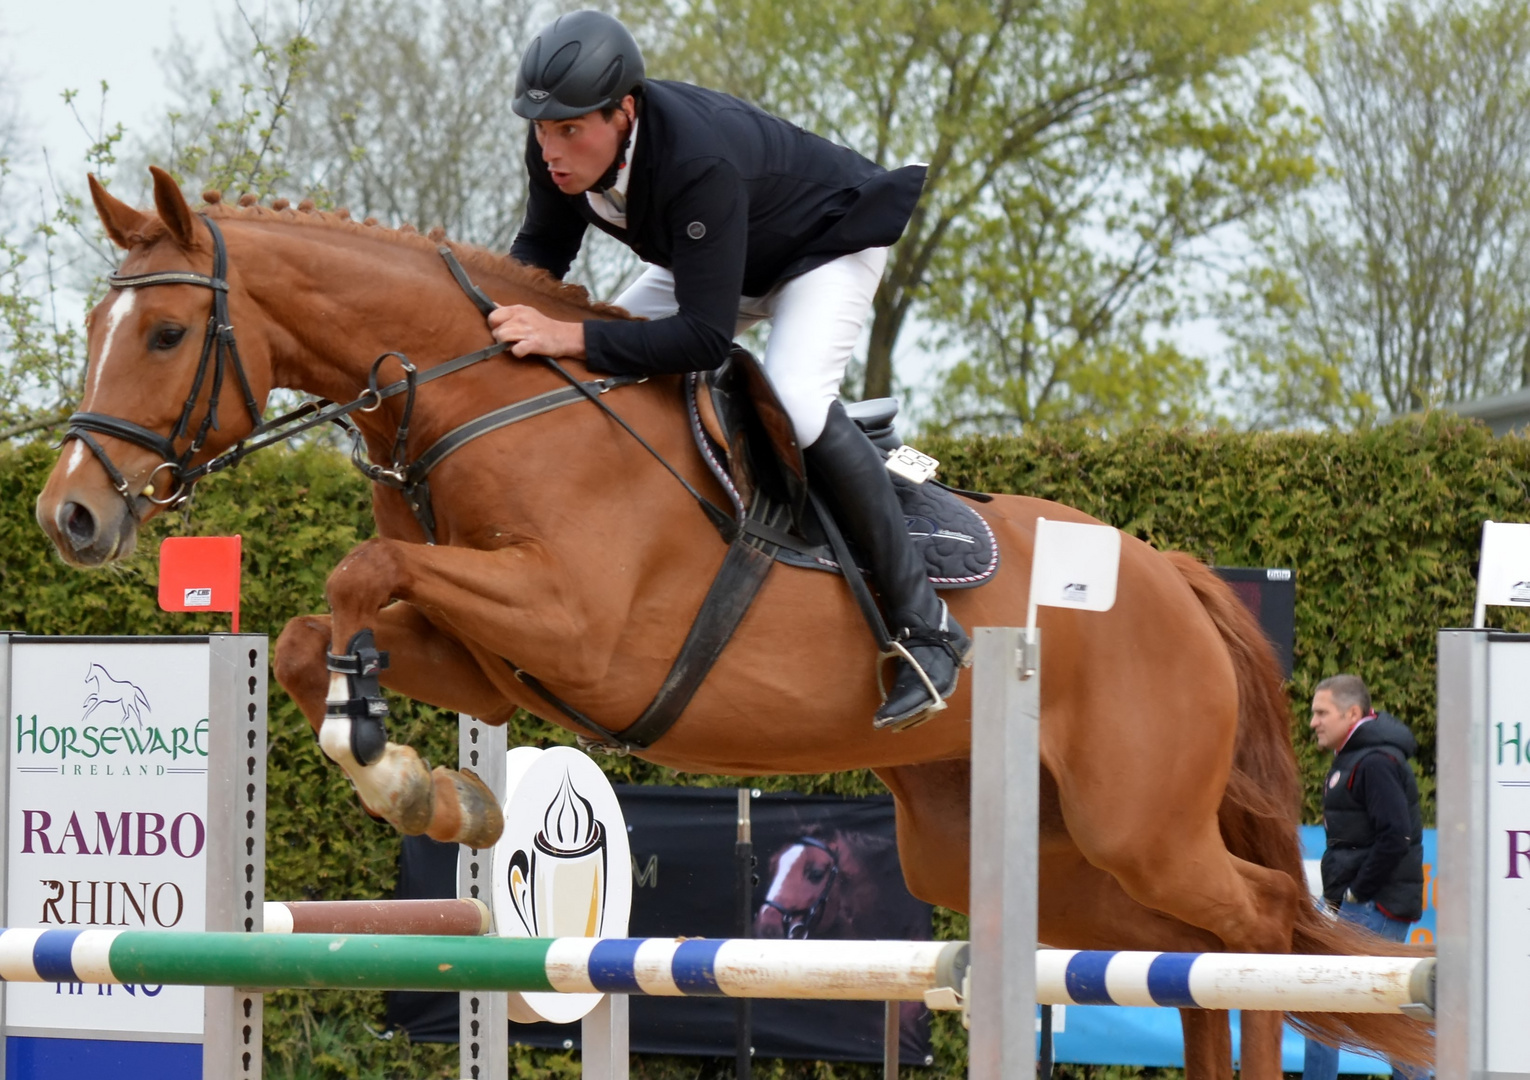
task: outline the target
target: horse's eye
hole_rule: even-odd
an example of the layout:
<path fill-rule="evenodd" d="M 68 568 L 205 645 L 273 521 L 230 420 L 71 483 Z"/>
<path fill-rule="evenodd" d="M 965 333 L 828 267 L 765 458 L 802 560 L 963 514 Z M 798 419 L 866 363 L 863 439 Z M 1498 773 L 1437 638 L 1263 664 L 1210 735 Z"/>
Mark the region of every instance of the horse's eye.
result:
<path fill-rule="evenodd" d="M 184 327 L 174 326 L 163 326 L 155 330 L 150 337 L 149 346 L 151 350 L 160 351 L 167 351 L 175 348 L 182 340 L 186 332 Z"/>

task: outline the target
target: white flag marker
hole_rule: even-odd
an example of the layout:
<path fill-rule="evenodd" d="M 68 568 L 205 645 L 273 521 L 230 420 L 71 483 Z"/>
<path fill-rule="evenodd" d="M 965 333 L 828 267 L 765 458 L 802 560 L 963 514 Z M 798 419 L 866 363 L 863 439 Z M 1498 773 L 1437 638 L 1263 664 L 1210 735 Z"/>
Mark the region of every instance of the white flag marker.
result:
<path fill-rule="evenodd" d="M 1530 524 L 1484 521 L 1473 624 L 1477 628 L 1485 627 L 1485 610 L 1488 605 L 1501 606 L 1530 607 Z"/>
<path fill-rule="evenodd" d="M 1121 547 L 1121 531 L 1109 526 L 1057 521 L 1037 518 L 1026 628 L 1035 628 L 1037 606 L 1049 606 L 1091 611 L 1107 611 L 1115 604 Z"/>

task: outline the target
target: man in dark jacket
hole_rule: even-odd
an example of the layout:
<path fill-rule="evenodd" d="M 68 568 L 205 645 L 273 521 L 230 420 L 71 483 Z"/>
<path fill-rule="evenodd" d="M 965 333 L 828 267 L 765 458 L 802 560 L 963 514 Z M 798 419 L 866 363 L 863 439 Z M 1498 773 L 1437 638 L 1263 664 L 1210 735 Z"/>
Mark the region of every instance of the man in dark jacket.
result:
<path fill-rule="evenodd" d="M 716 368 L 726 357 L 736 330 L 766 318 L 773 324 L 762 364 L 790 420 L 814 481 L 829 495 L 837 519 L 867 558 L 901 654 L 894 683 L 873 721 L 876 728 L 907 728 L 930 716 L 954 690 L 971 643 L 932 588 L 907 533 L 902 510 L 880 456 L 836 400 L 843 374 L 866 324 L 890 246 L 902 235 L 922 189 L 924 166 L 890 170 L 733 97 L 684 83 L 645 79 L 641 53 L 626 27 L 602 12 L 582 11 L 560 17 L 534 38 L 521 59 L 513 110 L 533 123 L 525 153 L 530 180 L 527 217 L 511 249 L 512 257 L 563 277 L 591 224 L 626 244 L 651 266 L 614 302 L 648 321 L 557 322 L 526 306 L 501 307 L 488 317 L 497 340 L 515 342 L 514 354 L 582 358 L 593 371 L 615 374 L 679 373 Z"/>
<path fill-rule="evenodd" d="M 1407 727 L 1389 713 L 1373 711 L 1367 687 L 1358 676 L 1344 674 L 1322 680 L 1314 692 L 1310 725 L 1321 747 L 1336 754 L 1325 781 L 1323 805 L 1327 843 L 1321 864 L 1324 900 L 1339 916 L 1394 941 L 1406 940 L 1409 925 L 1422 917 L 1423 878 L 1422 819 L 1416 777 L 1406 761 L 1417 753 L 1417 742 Z M 1307 1043 L 1303 1080 L 1334 1080 L 1337 1073 L 1338 1050 L 1310 1039 Z M 1393 1077 L 1410 1078 L 1416 1074 L 1394 1064 Z"/>

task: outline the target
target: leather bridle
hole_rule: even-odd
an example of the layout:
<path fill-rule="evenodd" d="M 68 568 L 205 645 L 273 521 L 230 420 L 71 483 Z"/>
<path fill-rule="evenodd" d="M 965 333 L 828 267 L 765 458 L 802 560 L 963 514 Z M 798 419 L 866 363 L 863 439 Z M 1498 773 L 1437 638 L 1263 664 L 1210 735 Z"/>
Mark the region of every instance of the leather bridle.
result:
<path fill-rule="evenodd" d="M 218 407 L 227 370 L 231 369 L 243 394 L 245 406 L 257 434 L 262 428 L 262 415 L 240 357 L 228 311 L 227 255 L 222 233 L 214 221 L 202 215 L 213 239 L 214 257 L 211 276 L 183 270 L 127 275 L 113 273 L 108 280 L 112 288 L 126 289 L 166 285 L 192 285 L 211 289 L 214 298 L 194 379 L 180 415 L 168 437 L 130 420 L 96 412 L 76 412 L 69 418 L 64 440 L 79 439 L 97 456 L 114 487 L 137 519 L 136 505 L 127 480 L 92 433 L 101 434 L 128 441 L 161 456 L 162 462 L 151 474 L 143 496 L 158 505 L 175 506 L 189 497 L 191 485 L 212 469 L 205 465 L 197 469 L 187 469 L 189 462 L 201 450 L 210 431 L 218 430 Z M 211 373 L 208 409 L 190 442 L 178 455 L 174 446 L 190 431 L 191 419 Z M 152 485 L 153 477 L 167 468 L 171 475 L 170 492 L 163 499 L 155 496 Z"/>

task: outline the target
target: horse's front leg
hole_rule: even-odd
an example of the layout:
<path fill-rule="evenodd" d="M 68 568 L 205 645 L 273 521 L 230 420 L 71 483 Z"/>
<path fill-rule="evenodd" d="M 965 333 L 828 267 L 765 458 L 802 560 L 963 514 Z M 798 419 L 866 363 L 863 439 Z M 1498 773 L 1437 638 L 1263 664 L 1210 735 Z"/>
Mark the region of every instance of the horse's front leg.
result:
<path fill-rule="evenodd" d="M 346 770 L 367 812 L 386 819 L 411 835 L 422 831 L 442 842 L 457 842 L 476 847 L 492 844 L 502 826 L 497 802 L 470 770 L 458 771 L 440 766 L 429 773 L 413 748 L 385 741 L 381 759 L 365 766 L 356 760 L 344 724 L 338 717 L 330 729 L 330 741 L 344 746 L 336 760 Z M 393 603 L 378 613 L 375 629 L 376 646 L 390 655 L 390 665 L 381 673 L 380 682 L 389 689 L 421 701 L 468 714 L 491 723 L 505 722 L 516 708 L 488 679 L 472 654 L 406 603 Z M 276 678 L 305 714 L 322 743 L 334 673 L 326 669 L 332 638 L 330 616 L 310 615 L 290 619 L 277 642 L 274 663 Z"/>
<path fill-rule="evenodd" d="M 528 663 L 557 662 L 564 668 L 571 652 L 587 657 L 601 654 L 577 628 L 564 594 L 535 544 L 489 551 L 434 547 L 377 538 L 356 547 L 332 573 L 326 585 L 331 608 L 325 705 L 319 733 L 322 750 L 346 770 L 366 804 L 401 830 L 483 847 L 496 841 L 503 824 L 497 806 L 476 775 L 438 767 L 432 775 L 412 748 L 387 741 L 381 683 L 439 704 L 445 694 L 495 706 L 492 712 L 481 712 L 482 704 L 464 708 L 487 718 L 508 714 L 511 702 L 491 686 L 476 661 L 460 643 L 444 650 L 430 619 L 449 625 L 466 641 L 515 644 Z M 392 641 L 400 635 L 414 658 L 435 648 L 441 663 L 410 672 L 405 680 L 390 679 Z M 471 672 L 465 693 L 448 690 L 446 686 Z M 399 610 L 416 613 L 417 624 L 389 617 Z M 586 647 L 571 650 L 574 639 Z"/>

